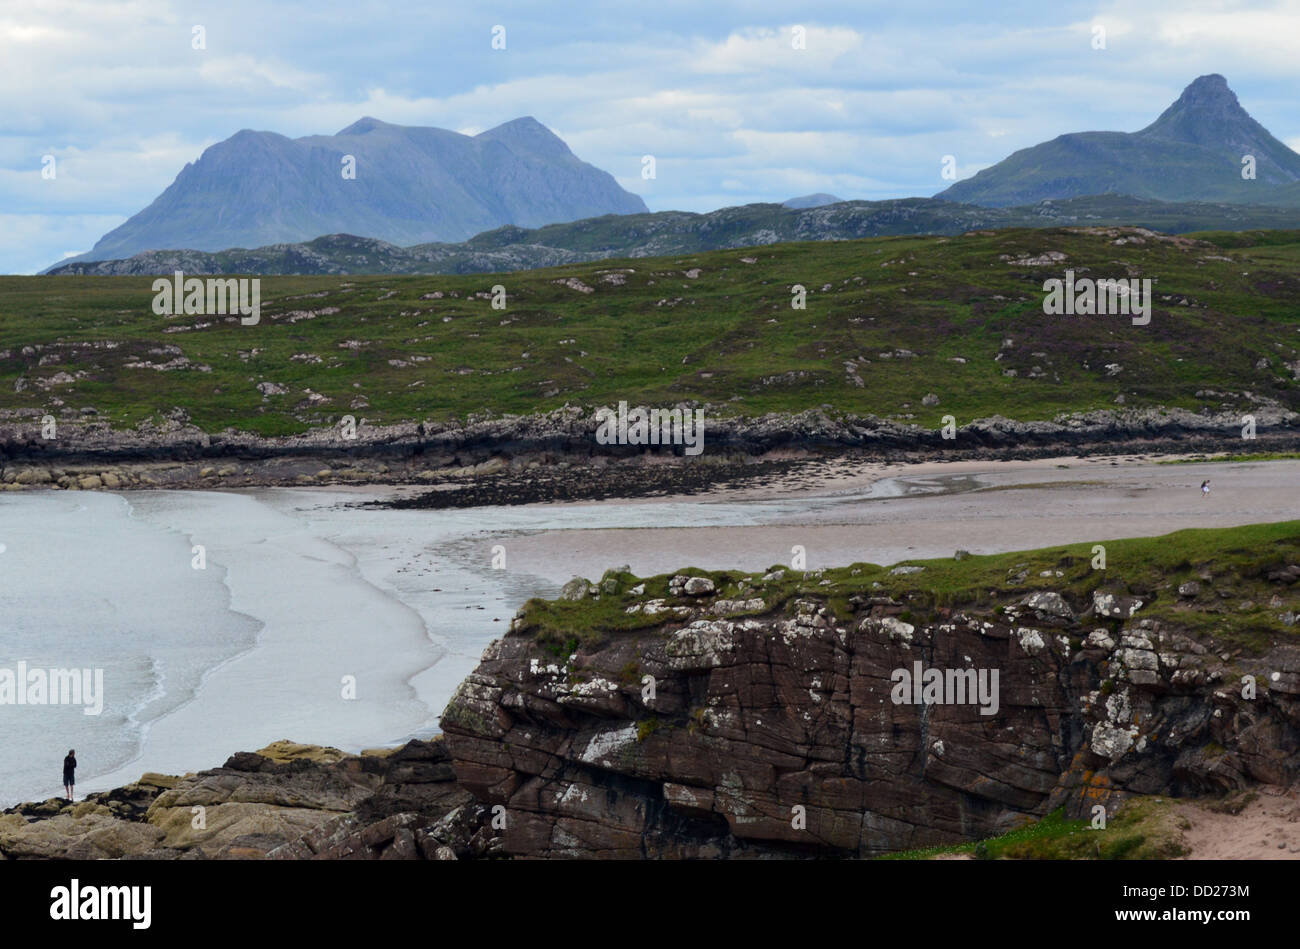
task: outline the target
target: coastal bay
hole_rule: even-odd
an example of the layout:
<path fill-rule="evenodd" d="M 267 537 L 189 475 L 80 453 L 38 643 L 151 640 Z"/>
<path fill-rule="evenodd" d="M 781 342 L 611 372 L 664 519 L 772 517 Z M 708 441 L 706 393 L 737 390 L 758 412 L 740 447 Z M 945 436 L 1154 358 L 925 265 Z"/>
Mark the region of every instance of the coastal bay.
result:
<path fill-rule="evenodd" d="M 448 698 L 520 606 L 533 596 L 552 597 L 574 574 L 596 579 L 608 567 L 626 564 L 643 576 L 690 566 L 755 570 L 791 562 L 793 546 L 804 547 L 807 568 L 951 555 L 957 549 L 989 554 L 1037 546 L 1300 518 L 1294 461 L 1169 465 L 1123 458 L 845 468 L 809 484 L 788 480 L 692 497 L 453 510 L 389 510 L 367 504 L 408 490 L 380 486 L 232 491 L 24 492 L 0 498 L 1 577 L 10 633 L 2 662 L 105 668 L 107 700 L 101 717 L 59 707 L 0 710 L 12 724 L 0 765 L 3 803 L 53 795 L 56 765 L 66 748 L 77 747 L 83 766 L 77 793 L 117 787 L 148 771 L 183 773 L 284 737 L 356 751 L 434 734 Z M 193 569 L 194 545 L 205 547 L 206 570 Z M 356 698 L 344 698 L 346 676 L 354 676 Z M 1208 477 L 1214 492 L 1202 499 L 1196 486 Z M 494 548 L 502 548 L 503 569 L 493 568 Z"/>

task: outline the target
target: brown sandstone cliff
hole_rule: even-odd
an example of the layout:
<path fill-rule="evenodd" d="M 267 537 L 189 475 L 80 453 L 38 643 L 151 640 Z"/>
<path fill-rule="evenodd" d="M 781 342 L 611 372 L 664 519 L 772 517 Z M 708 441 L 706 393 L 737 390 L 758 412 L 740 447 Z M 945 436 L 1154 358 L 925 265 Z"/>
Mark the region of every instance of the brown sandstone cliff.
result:
<path fill-rule="evenodd" d="M 1089 817 L 1098 803 L 1111 811 L 1130 794 L 1216 794 L 1259 782 L 1287 786 L 1300 777 L 1300 645 L 1273 642 L 1256 652 L 1185 631 L 1186 624 L 1143 618 L 1145 598 L 1103 588 L 1099 575 L 1088 594 L 1040 591 L 967 609 L 925 608 L 866 587 L 849 576 L 808 580 L 781 603 L 766 590 L 783 581 L 774 575 L 671 582 L 667 598 L 626 597 L 620 577 L 569 591 L 588 602 L 615 598 L 625 613 L 657 615 L 654 626 L 597 637 L 591 645 L 549 643 L 526 609 L 457 692 L 441 720 L 458 779 L 482 804 L 504 806 L 503 852 L 530 857 L 740 857 L 773 855 L 862 857 L 995 835 L 1063 806 L 1072 817 Z M 999 670 L 1000 697 L 996 715 L 969 704 L 895 704 L 891 673 L 919 662 L 926 668 Z M 1195 584 L 1145 595 L 1175 601 L 1190 615 L 1219 608 L 1213 588 L 1197 594 Z M 1300 577 L 1300 566 L 1281 567 L 1260 583 L 1284 592 Z M 1255 697 L 1242 697 L 1245 675 L 1256 677 Z"/>

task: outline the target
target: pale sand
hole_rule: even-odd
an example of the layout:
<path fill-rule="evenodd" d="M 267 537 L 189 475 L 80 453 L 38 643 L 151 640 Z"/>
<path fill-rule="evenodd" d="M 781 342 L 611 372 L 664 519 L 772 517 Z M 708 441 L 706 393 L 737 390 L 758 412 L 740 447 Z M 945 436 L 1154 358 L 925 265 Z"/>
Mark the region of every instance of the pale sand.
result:
<path fill-rule="evenodd" d="M 1106 459 L 1064 459 L 1022 462 L 969 462 L 846 469 L 796 491 L 782 485 L 714 493 L 703 499 L 666 499 L 660 506 L 662 527 L 554 529 L 535 533 L 502 532 L 493 536 L 509 550 L 511 569 L 562 582 L 576 575 L 597 578 L 608 567 L 626 564 L 638 575 L 655 575 L 688 566 L 754 571 L 789 562 L 794 545 L 805 547 L 807 570 L 863 561 L 890 565 L 901 560 L 950 556 L 958 549 L 986 553 L 1159 534 L 1187 528 L 1223 527 L 1300 518 L 1300 461 L 1166 465 Z M 946 490 L 950 493 L 867 498 L 867 492 L 899 488 Z M 1198 485 L 1210 478 L 1212 494 L 1202 498 Z M 493 518 L 484 510 L 483 526 L 490 532 Z M 600 508 L 616 507 L 629 502 L 605 501 Z"/>
<path fill-rule="evenodd" d="M 1190 851 L 1185 859 L 1259 859 L 1300 860 L 1300 802 L 1297 790 L 1286 791 L 1273 785 L 1259 788 L 1259 796 L 1236 815 L 1217 813 L 1194 803 L 1180 805 L 1177 812 L 1192 825 L 1184 831 L 1184 839 Z"/>

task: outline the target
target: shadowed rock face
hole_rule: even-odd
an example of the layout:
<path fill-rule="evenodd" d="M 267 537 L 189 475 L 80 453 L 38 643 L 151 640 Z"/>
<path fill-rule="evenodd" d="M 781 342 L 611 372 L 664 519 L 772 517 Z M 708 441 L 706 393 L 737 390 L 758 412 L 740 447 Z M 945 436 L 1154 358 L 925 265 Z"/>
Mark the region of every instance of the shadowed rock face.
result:
<path fill-rule="evenodd" d="M 1089 603 L 1041 593 L 1004 609 L 946 609 L 904 619 L 905 604 L 863 591 L 850 597 L 851 611 L 834 612 L 821 598 L 805 595 L 765 614 L 727 618 L 739 606 L 687 595 L 655 606 L 668 621 L 654 630 L 614 635 L 603 645 L 558 657 L 522 629 L 493 644 L 449 704 L 441 720 L 458 779 L 481 803 L 506 807 L 503 851 L 525 857 L 670 858 L 777 856 L 868 856 L 995 835 L 1065 805 L 1068 816 L 1089 816 L 1095 803 L 1112 808 L 1128 794 L 1220 792 L 1258 782 L 1288 784 L 1300 774 L 1300 648 L 1286 644 L 1258 658 L 1217 656 L 1177 629 L 1141 618 L 1141 599 L 1098 589 Z M 927 668 L 998 670 L 998 713 L 986 716 L 973 704 L 895 704 L 893 670 Z M 1262 687 L 1254 700 L 1242 699 L 1240 676 L 1254 673 Z M 1290 585 L 1300 573 L 1298 568 L 1273 582 Z M 654 677 L 654 697 L 643 692 L 645 675 Z"/>

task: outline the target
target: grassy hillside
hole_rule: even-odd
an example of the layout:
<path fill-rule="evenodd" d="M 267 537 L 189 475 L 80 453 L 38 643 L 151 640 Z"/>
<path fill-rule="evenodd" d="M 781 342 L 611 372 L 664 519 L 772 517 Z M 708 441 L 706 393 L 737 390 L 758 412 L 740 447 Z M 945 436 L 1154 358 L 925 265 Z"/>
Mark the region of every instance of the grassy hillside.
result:
<path fill-rule="evenodd" d="M 795 243 L 649 259 L 610 260 L 502 276 L 263 277 L 261 324 L 243 327 L 236 317 L 158 317 L 151 311 L 151 277 L 0 277 L 0 410 L 35 409 L 65 416 L 90 406 L 120 427 L 181 409 L 202 427 L 287 435 L 352 414 L 375 423 L 461 419 L 472 413 L 533 413 L 562 406 L 697 401 L 717 413 L 758 414 L 823 406 L 936 426 L 950 412 L 962 423 L 993 414 L 1040 420 L 1064 411 L 1114 407 L 1121 394 L 1127 407 L 1246 408 L 1262 398 L 1300 409 L 1293 365 L 1300 369 L 1300 231 L 1211 244 L 1105 231 L 1015 229 L 951 237 L 893 237 L 855 241 Z M 1132 326 L 1128 317 L 1044 317 L 1042 282 L 1067 268 L 1091 277 L 1148 277 L 1154 282 L 1155 307 L 1149 326 Z M 508 309 L 492 310 L 488 291 L 497 283 L 507 289 Z M 791 309 L 793 284 L 808 288 L 806 310 Z"/>

